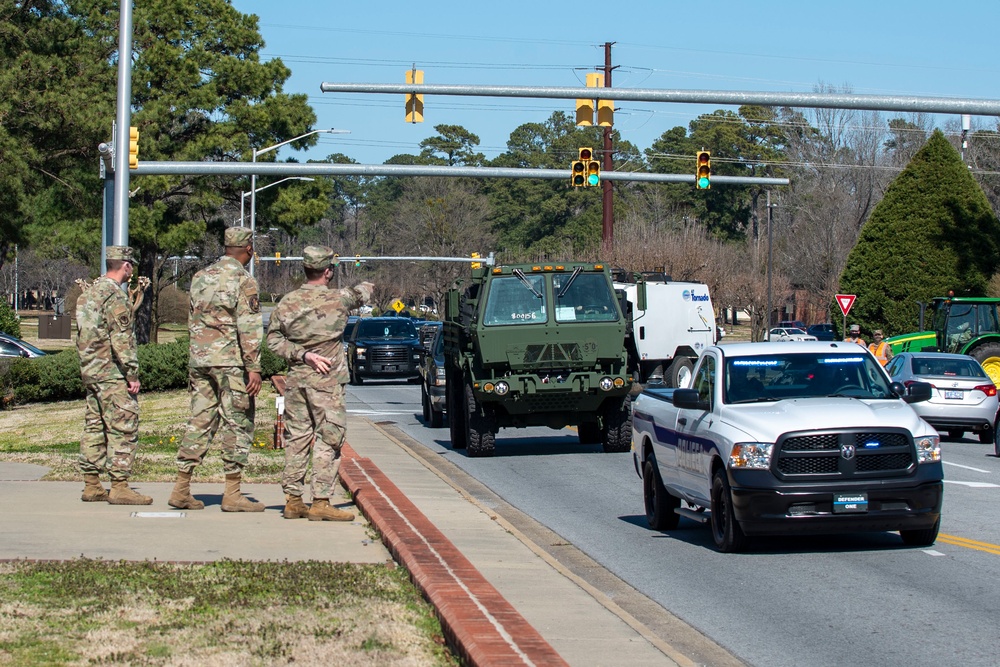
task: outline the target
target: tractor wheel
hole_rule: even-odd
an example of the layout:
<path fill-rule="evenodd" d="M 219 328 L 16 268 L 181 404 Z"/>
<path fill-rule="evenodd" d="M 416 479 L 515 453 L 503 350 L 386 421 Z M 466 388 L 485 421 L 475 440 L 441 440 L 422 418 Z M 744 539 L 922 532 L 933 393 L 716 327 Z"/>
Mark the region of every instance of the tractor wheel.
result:
<path fill-rule="evenodd" d="M 968 353 L 980 363 L 995 385 L 1000 386 L 1000 344 L 996 343 L 986 343 L 975 348 Z"/>

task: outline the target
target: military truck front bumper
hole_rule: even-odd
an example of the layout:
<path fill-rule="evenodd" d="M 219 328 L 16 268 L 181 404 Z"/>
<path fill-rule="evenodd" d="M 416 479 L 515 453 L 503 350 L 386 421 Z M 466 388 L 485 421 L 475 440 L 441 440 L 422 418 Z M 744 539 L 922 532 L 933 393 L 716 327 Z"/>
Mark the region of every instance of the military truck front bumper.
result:
<path fill-rule="evenodd" d="M 594 373 L 554 373 L 546 375 L 526 374 L 505 376 L 494 380 L 476 380 L 473 385 L 477 398 L 485 404 L 500 404 L 510 415 L 523 415 L 548 412 L 595 413 L 608 398 L 619 398 L 628 394 L 632 383 L 631 378 L 621 375 Z M 602 380 L 605 386 L 610 382 L 610 389 L 602 388 Z"/>

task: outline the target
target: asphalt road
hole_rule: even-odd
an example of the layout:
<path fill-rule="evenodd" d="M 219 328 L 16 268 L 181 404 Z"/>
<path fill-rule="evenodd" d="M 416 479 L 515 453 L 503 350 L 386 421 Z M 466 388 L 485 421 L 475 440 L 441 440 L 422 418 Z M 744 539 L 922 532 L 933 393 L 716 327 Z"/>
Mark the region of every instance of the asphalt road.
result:
<path fill-rule="evenodd" d="M 1000 460 L 992 455 L 992 447 L 969 439 L 944 443 L 946 484 L 941 536 L 933 548 L 909 548 L 893 533 L 863 533 L 828 537 L 758 538 L 746 554 L 717 554 L 707 528 L 683 518 L 677 531 L 650 531 L 645 521 L 640 481 L 633 468 L 630 454 L 604 454 L 598 446 L 580 445 L 573 430 L 524 429 L 499 432 L 496 457 L 476 460 L 450 448 L 447 428 L 429 429 L 420 419 L 419 385 L 369 382 L 348 391 L 348 410 L 369 415 L 374 421 L 393 422 L 402 431 L 473 476 L 505 500 L 572 543 L 617 576 L 751 665 L 775 667 L 843 665 L 996 665 L 1000 646 L 997 632 L 1000 589 L 995 572 L 1000 564 Z"/>

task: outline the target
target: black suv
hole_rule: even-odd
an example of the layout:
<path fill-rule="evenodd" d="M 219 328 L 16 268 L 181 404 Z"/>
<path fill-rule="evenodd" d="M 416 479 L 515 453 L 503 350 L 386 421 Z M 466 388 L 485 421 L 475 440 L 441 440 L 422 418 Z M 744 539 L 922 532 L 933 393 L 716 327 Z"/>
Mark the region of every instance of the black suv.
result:
<path fill-rule="evenodd" d="M 417 329 L 409 318 L 397 317 L 376 317 L 359 319 L 348 341 L 347 358 L 351 384 L 356 385 L 362 384 L 365 378 L 406 378 L 416 381 L 419 377 L 419 369 L 421 345 Z"/>
<path fill-rule="evenodd" d="M 421 399 L 424 423 L 433 428 L 440 428 L 443 424 L 443 419 L 446 403 L 446 380 L 444 348 L 443 326 L 423 326 L 420 334 L 432 334 L 431 338 L 425 345 L 420 368 L 422 378 L 421 389 Z"/>

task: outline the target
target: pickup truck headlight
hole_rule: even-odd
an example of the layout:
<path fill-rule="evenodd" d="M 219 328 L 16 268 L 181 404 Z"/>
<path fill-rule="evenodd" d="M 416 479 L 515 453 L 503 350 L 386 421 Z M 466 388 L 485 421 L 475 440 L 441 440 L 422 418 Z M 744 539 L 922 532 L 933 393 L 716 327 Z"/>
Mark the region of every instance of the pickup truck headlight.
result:
<path fill-rule="evenodd" d="M 927 435 L 915 439 L 918 463 L 941 462 L 940 436 L 936 435 Z"/>
<path fill-rule="evenodd" d="M 728 466 L 732 469 L 769 469 L 774 445 L 773 443 L 763 443 L 750 442 L 746 443 L 736 443 L 731 452 Z"/>
<path fill-rule="evenodd" d="M 438 366 L 435 371 L 435 386 L 445 386 L 447 377 L 446 374 L 446 370 L 444 367 Z"/>
<path fill-rule="evenodd" d="M 360 360 L 364 360 L 365 358 L 366 352 L 366 348 L 361 347 L 357 347 L 356 350 L 356 358 Z"/>

